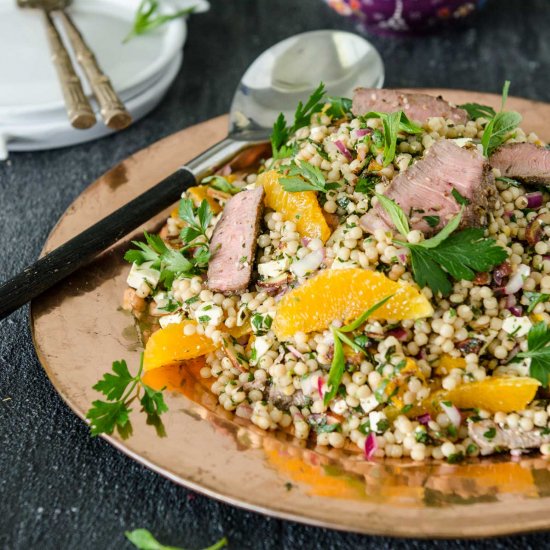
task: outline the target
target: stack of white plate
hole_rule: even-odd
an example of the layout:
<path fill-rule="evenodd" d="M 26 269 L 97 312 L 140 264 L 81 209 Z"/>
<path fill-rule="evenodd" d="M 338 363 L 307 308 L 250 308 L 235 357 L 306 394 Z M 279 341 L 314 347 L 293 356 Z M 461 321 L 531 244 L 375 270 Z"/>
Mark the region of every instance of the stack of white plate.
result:
<path fill-rule="evenodd" d="M 7 151 L 23 151 L 54 148 L 83 142 L 98 138 L 112 132 L 103 124 L 89 87 L 74 58 L 73 63 L 96 112 L 97 124 L 88 130 L 75 130 L 68 121 L 61 90 L 50 56 L 42 14 L 35 10 L 17 8 L 15 0 L 0 0 L 0 114 L 0 159 L 7 158 Z M 153 109 L 160 101 L 177 74 L 182 61 L 182 49 L 186 36 L 186 21 L 180 18 L 160 27 L 154 31 L 123 42 L 130 30 L 140 0 L 75 0 L 69 10 L 76 24 L 135 121 Z M 190 2 L 179 0 L 177 6 L 198 4 L 201 9 L 207 9 L 207 2 Z M 174 7 L 162 2 L 164 10 Z"/>

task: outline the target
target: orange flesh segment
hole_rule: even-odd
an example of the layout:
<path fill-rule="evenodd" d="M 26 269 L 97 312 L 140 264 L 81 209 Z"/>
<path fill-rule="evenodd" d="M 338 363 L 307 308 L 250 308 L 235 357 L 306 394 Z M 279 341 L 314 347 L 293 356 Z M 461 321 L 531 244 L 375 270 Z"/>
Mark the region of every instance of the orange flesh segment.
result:
<path fill-rule="evenodd" d="M 265 202 L 266 206 L 282 214 L 284 220 L 295 222 L 298 233 L 303 237 L 320 238 L 324 244 L 330 236 L 331 231 L 326 221 L 314 191 L 292 192 L 285 191 L 279 182 L 280 173 L 270 170 L 259 175 L 257 181 L 259 185 L 263 185 L 265 192 Z"/>
<path fill-rule="evenodd" d="M 450 401 L 457 407 L 462 409 L 475 408 L 483 409 L 492 413 L 501 412 L 507 413 L 525 409 L 535 396 L 540 383 L 535 379 L 527 377 L 490 377 L 481 381 L 464 384 L 452 390 L 438 392 L 428 399 L 431 403 L 443 401 Z"/>
<path fill-rule="evenodd" d="M 355 319 L 386 296 L 394 294 L 392 298 L 372 314 L 371 319 L 398 321 L 408 319 L 419 319 L 433 314 L 433 309 L 426 297 L 410 284 L 394 282 L 381 273 L 358 268 L 337 270 L 325 270 L 289 292 L 278 303 L 273 328 L 278 340 L 285 340 L 299 331 L 304 332 L 321 331 L 327 329 L 334 320 L 351 321 Z"/>
<path fill-rule="evenodd" d="M 189 197 L 193 202 L 196 207 L 200 206 L 201 202 L 205 199 L 207 201 L 214 214 L 218 214 L 221 210 L 221 207 L 214 199 L 207 195 L 207 186 L 203 185 L 190 187 L 187 191 Z"/>
<path fill-rule="evenodd" d="M 169 324 L 165 327 L 153 333 L 147 342 L 144 353 L 144 371 L 158 368 L 167 365 L 195 358 L 215 350 L 217 347 L 212 340 L 204 335 L 194 334 L 187 337 L 184 333 L 184 327 L 189 324 L 197 325 L 194 321 L 185 320 L 180 323 Z"/>

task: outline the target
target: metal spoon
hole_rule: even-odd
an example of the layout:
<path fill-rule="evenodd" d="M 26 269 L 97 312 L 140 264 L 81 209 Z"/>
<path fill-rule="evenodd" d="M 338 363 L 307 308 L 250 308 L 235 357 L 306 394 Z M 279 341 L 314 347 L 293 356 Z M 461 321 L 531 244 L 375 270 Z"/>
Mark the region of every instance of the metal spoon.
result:
<path fill-rule="evenodd" d="M 180 199 L 182 191 L 194 185 L 215 167 L 220 166 L 250 146 L 264 142 L 268 139 L 274 120 L 280 111 L 290 119 L 298 101 L 305 101 L 322 80 L 329 95 L 350 96 L 356 86 L 381 87 L 383 82 L 383 65 L 379 55 L 372 45 L 359 36 L 346 32 L 326 30 L 299 34 L 274 45 L 259 56 L 247 70 L 237 88 L 232 102 L 228 137 L 192 160 L 149 190 L 48 254 L 0 286 L 0 319 L 5 317 L 90 261 L 98 254 L 161 211 Z"/>

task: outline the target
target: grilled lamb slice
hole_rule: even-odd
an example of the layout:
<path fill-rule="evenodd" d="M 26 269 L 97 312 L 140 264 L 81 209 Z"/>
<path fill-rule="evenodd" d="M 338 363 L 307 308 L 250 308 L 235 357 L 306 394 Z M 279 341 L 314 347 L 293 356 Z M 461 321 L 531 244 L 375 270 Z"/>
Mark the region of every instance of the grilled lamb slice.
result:
<path fill-rule="evenodd" d="M 441 97 L 436 97 L 421 93 L 411 93 L 388 89 L 357 88 L 354 92 L 352 107 L 353 114 L 357 116 L 366 114 L 371 111 L 389 113 L 400 110 L 404 111 L 408 118 L 422 124 L 432 117 L 441 117 L 452 120 L 456 124 L 465 124 L 469 119 L 466 111 L 451 105 Z"/>
<path fill-rule="evenodd" d="M 255 189 L 243 191 L 235 195 L 227 202 L 220 219 L 214 230 L 210 245 L 212 254 L 209 264 L 207 278 L 207 284 L 210 289 L 218 292 L 229 293 L 241 292 L 247 289 L 251 281 L 256 245 L 263 209 L 264 189 L 260 187 Z"/>
<path fill-rule="evenodd" d="M 459 212 L 461 206 L 453 195 L 453 189 L 470 201 L 465 208 L 461 223 L 462 227 L 486 226 L 488 211 L 492 208 L 496 194 L 493 174 L 488 164 L 475 147 L 462 148 L 450 140 L 440 140 L 433 144 L 422 158 L 392 180 L 385 194 L 399 205 L 409 217 L 410 226 L 429 235 L 438 231 L 455 215 Z M 388 231 L 393 230 L 393 225 L 389 216 L 381 205 L 376 205 L 361 218 L 360 225 L 368 232 L 373 233 L 378 228 Z M 427 222 L 425 216 L 436 216 L 440 221 L 432 228 Z"/>
<path fill-rule="evenodd" d="M 487 454 L 496 450 L 528 449 L 540 447 L 544 443 L 550 442 L 550 434 L 542 435 L 540 429 L 534 429 L 527 432 L 523 432 L 518 429 L 502 428 L 497 424 L 490 420 L 485 420 L 478 422 L 471 422 L 468 426 L 469 437 L 477 444 L 483 454 Z"/>
<path fill-rule="evenodd" d="M 491 155 L 489 161 L 492 166 L 500 170 L 502 176 L 513 178 L 529 183 L 545 185 L 550 184 L 550 150 L 530 143 L 514 143 L 501 146 Z"/>

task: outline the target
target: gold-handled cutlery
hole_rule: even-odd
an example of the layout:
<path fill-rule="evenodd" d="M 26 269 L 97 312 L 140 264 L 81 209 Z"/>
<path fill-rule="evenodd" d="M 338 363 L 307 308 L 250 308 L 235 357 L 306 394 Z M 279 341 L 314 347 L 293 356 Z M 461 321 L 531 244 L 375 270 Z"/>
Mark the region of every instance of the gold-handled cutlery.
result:
<path fill-rule="evenodd" d="M 18 6 L 22 8 L 35 8 L 43 12 L 52 59 L 58 75 L 69 119 L 73 127 L 80 129 L 89 128 L 95 124 L 96 118 L 93 110 L 83 90 L 81 82 L 73 66 L 70 56 L 52 19 L 53 13 L 61 22 L 79 64 L 88 81 L 100 108 L 100 112 L 103 120 L 108 127 L 117 130 L 127 127 L 131 123 L 132 118 L 115 91 L 109 79 L 102 71 L 92 51 L 85 41 L 69 14 L 64 9 L 70 5 L 72 0 L 17 0 Z"/>

